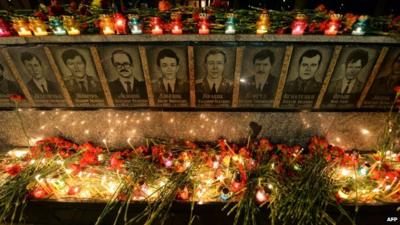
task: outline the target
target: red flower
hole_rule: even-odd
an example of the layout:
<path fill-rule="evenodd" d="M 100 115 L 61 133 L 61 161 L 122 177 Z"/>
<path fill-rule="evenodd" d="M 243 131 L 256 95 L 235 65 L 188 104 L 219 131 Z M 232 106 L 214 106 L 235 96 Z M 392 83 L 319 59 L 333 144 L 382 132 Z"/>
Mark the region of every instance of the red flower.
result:
<path fill-rule="evenodd" d="M 121 170 L 124 163 L 124 159 L 123 161 L 121 152 L 116 152 L 114 153 L 113 153 L 110 159 L 110 164 L 112 169 L 119 170 L 117 171 Z"/>
<path fill-rule="evenodd" d="M 394 89 L 394 91 L 396 94 L 400 94 L 400 86 L 395 86 Z"/>
<path fill-rule="evenodd" d="M 97 154 L 94 153 L 89 151 L 85 151 L 87 152 L 84 152 L 82 156 L 83 156 L 80 161 L 80 166 L 82 167 L 86 167 L 88 165 L 95 165 L 99 164 L 98 157 L 97 159 Z"/>
<path fill-rule="evenodd" d="M 14 176 L 18 174 L 19 174 L 22 169 L 22 168 L 19 164 L 15 164 L 10 166 L 9 166 L 5 168 L 5 172 L 12 176 Z"/>
<path fill-rule="evenodd" d="M 43 199 L 48 197 L 49 195 L 49 194 L 46 190 L 41 187 L 39 187 L 35 188 L 32 192 L 31 190 L 30 195 L 31 196 L 34 198 L 39 199 Z"/>
<path fill-rule="evenodd" d="M 25 99 L 24 96 L 20 95 L 13 95 L 9 97 L 10 99 L 11 100 L 15 102 L 15 103 L 19 103 L 23 101 Z"/>

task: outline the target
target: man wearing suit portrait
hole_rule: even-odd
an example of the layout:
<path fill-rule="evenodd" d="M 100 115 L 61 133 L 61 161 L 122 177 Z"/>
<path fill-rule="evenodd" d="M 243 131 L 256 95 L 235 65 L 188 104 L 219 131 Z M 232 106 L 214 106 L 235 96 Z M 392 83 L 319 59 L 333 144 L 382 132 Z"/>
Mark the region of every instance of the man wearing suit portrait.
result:
<path fill-rule="evenodd" d="M 376 79 L 372 87 L 371 88 L 370 93 L 375 94 L 379 94 L 383 95 L 388 94 L 394 94 L 394 90 L 393 92 L 394 87 L 399 86 L 400 84 L 400 53 L 393 59 L 395 60 L 391 63 L 390 72 L 384 76 L 381 76 Z"/>
<path fill-rule="evenodd" d="M 365 67 L 368 62 L 368 52 L 364 50 L 360 49 L 356 49 L 350 53 L 346 59 L 345 64 L 345 69 L 344 76 L 340 79 L 336 80 L 332 82 L 328 89 L 328 93 L 333 94 L 352 94 L 361 93 L 364 83 L 358 80 L 359 72 Z"/>
<path fill-rule="evenodd" d="M 209 94 L 219 94 L 228 95 L 232 93 L 232 81 L 228 80 L 223 77 L 226 61 L 227 61 L 225 53 L 223 51 L 216 49 L 211 49 L 206 55 L 204 60 L 206 71 L 206 75 L 203 79 L 196 81 L 196 92 L 204 93 Z"/>
<path fill-rule="evenodd" d="M 266 49 L 260 51 L 254 55 L 252 62 L 253 64 L 253 74 L 249 77 L 240 79 L 240 94 L 241 98 L 251 98 L 259 96 L 263 99 L 271 99 L 274 97 L 277 83 L 277 78 L 272 75 L 271 71 L 275 61 L 274 55 L 272 51 Z"/>
<path fill-rule="evenodd" d="M 285 89 L 285 93 L 296 94 L 315 94 L 320 92 L 321 82 L 316 81 L 316 76 L 322 60 L 322 55 L 319 51 L 314 49 L 311 49 L 304 52 L 299 59 L 298 66 L 298 75 L 296 79 L 292 81 L 287 82 Z"/>
<path fill-rule="evenodd" d="M 4 69 L 3 65 L 0 64 L 0 94 L 3 95 L 21 94 L 21 91 L 16 83 L 12 81 L 5 78 L 4 73 L 5 72 Z"/>
<path fill-rule="evenodd" d="M 103 91 L 100 85 L 100 83 L 91 76 L 87 74 L 86 69 L 87 63 L 84 57 L 77 50 L 73 49 L 69 49 L 64 51 L 61 56 L 64 63 L 69 71 L 70 71 L 71 75 L 70 77 L 64 77 L 65 83 L 68 90 L 73 93 L 78 94 L 98 94 L 103 95 Z"/>
<path fill-rule="evenodd" d="M 178 77 L 177 74 L 180 66 L 180 62 L 179 58 L 175 52 L 170 49 L 163 49 L 158 53 L 157 60 L 157 65 L 161 73 L 162 77 L 158 78 L 158 84 L 155 89 L 155 93 L 162 94 L 188 94 L 189 90 L 189 85 L 187 81 Z"/>
<path fill-rule="evenodd" d="M 57 85 L 53 82 L 49 80 L 47 80 L 44 73 L 42 64 L 39 58 L 35 55 L 29 52 L 24 52 L 20 54 L 20 59 L 25 68 L 26 72 L 31 79 L 25 84 L 27 85 L 29 90 L 34 96 L 38 94 L 59 94 L 59 91 Z"/>
<path fill-rule="evenodd" d="M 113 52 L 111 58 L 112 64 L 117 72 L 118 76 L 116 80 L 109 82 L 109 86 L 112 93 L 114 97 L 124 97 L 135 94 L 139 95 L 139 98 L 146 98 L 147 95 L 146 90 L 145 81 L 139 81 L 134 75 L 134 68 L 132 59 L 130 55 L 126 51 L 122 50 L 117 50 Z"/>

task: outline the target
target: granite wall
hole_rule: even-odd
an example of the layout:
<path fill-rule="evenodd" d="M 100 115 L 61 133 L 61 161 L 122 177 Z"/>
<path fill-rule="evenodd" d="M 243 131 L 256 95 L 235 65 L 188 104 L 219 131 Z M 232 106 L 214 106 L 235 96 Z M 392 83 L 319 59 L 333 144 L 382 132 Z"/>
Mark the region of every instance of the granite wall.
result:
<path fill-rule="evenodd" d="M 301 144 L 305 145 L 311 135 L 322 135 L 327 137 L 331 143 L 345 147 L 366 150 L 374 148 L 377 138 L 382 130 L 387 113 L 355 112 L 197 112 L 133 111 L 106 109 L 86 111 L 48 110 L 44 111 L 32 109 L 20 109 L 19 112 L 28 135 L 32 141 L 49 136 L 59 135 L 75 141 L 81 143 L 89 140 L 97 144 L 106 145 L 110 147 L 128 145 L 128 140 L 133 144 L 138 143 L 146 137 L 175 138 L 204 141 L 214 141 L 219 137 L 224 137 L 231 141 L 239 141 L 245 139 L 250 132 L 249 123 L 253 121 L 262 126 L 261 136 L 269 137 L 274 143 Z M 21 123 L 15 111 L 0 111 L 0 147 L 4 150 L 14 146 L 27 146 L 27 140 L 21 127 Z"/>

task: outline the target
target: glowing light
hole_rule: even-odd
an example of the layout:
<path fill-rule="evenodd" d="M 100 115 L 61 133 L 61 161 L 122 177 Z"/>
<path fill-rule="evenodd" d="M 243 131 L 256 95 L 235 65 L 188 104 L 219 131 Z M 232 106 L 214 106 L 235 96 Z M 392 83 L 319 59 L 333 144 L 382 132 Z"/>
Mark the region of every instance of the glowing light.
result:
<path fill-rule="evenodd" d="M 26 156 L 29 152 L 29 150 L 27 149 L 14 149 L 10 151 L 7 154 L 12 157 L 15 158 L 22 158 Z"/>
<path fill-rule="evenodd" d="M 262 189 L 258 189 L 256 193 L 256 200 L 260 203 L 262 203 L 268 200 L 267 194 L 265 193 L 264 189 L 260 188 Z"/>
<path fill-rule="evenodd" d="M 368 129 L 363 128 L 360 130 L 363 135 L 367 135 L 371 133 L 370 132 Z"/>

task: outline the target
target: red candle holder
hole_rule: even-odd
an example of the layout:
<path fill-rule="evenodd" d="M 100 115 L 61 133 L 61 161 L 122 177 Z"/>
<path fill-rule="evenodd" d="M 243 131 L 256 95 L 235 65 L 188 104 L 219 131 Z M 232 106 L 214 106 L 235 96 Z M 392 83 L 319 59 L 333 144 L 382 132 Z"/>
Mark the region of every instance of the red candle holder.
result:
<path fill-rule="evenodd" d="M 174 34 L 178 35 L 183 33 L 182 28 L 183 30 L 183 26 L 181 20 L 181 14 L 179 13 L 172 13 L 171 16 L 171 21 L 172 21 L 170 25 L 171 27 L 171 33 Z"/>
<path fill-rule="evenodd" d="M 303 35 L 304 32 L 307 26 L 306 16 L 303 14 L 297 14 L 297 15 L 294 21 L 292 22 L 291 27 L 292 31 L 292 35 Z"/>
<path fill-rule="evenodd" d="M 154 35 L 159 35 L 163 34 L 162 21 L 160 17 L 152 17 L 150 21 L 150 22 L 151 33 Z"/>
<path fill-rule="evenodd" d="M 325 35 L 336 35 L 338 33 L 341 23 L 342 15 L 340 14 L 331 14 L 330 16 L 330 20 L 327 25 L 327 28 L 325 30 Z"/>
<path fill-rule="evenodd" d="M 9 25 L 6 21 L 5 19 L 1 18 L 0 19 L 0 37 L 6 37 L 11 36 L 11 32 L 9 26 Z"/>
<path fill-rule="evenodd" d="M 126 34 L 128 33 L 127 28 L 127 20 L 123 15 L 119 13 L 115 13 L 114 16 L 114 27 L 116 34 Z"/>
<path fill-rule="evenodd" d="M 204 35 L 205 35 L 209 34 L 210 30 L 209 31 L 208 15 L 205 13 L 200 13 L 200 17 L 199 15 L 200 20 L 198 24 L 199 32 L 199 34 Z"/>

